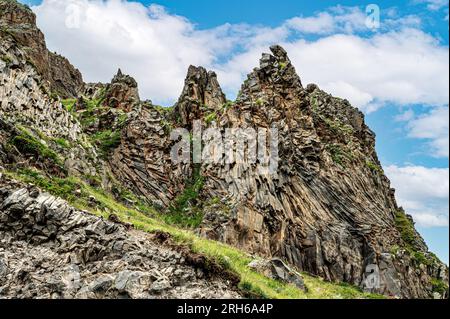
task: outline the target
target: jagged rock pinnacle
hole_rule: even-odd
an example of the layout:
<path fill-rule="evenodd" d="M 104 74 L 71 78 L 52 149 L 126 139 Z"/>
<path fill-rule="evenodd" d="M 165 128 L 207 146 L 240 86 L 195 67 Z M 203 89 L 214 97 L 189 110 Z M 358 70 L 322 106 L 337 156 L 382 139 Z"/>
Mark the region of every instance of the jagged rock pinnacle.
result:
<path fill-rule="evenodd" d="M 104 104 L 110 107 L 120 109 L 126 112 L 130 112 L 140 101 L 138 90 L 138 85 L 135 79 L 128 75 L 123 74 L 122 70 L 119 68 L 117 73 L 114 77 L 111 82 L 106 89 Z"/>
<path fill-rule="evenodd" d="M 196 67 L 191 65 L 188 69 L 184 87 L 181 95 L 175 107 L 175 111 L 180 117 L 182 124 L 188 126 L 191 124 L 192 120 L 200 118 L 204 112 L 210 112 L 219 109 L 226 102 L 226 98 L 218 82 L 216 73 L 212 71 L 208 71 L 202 67 Z"/>

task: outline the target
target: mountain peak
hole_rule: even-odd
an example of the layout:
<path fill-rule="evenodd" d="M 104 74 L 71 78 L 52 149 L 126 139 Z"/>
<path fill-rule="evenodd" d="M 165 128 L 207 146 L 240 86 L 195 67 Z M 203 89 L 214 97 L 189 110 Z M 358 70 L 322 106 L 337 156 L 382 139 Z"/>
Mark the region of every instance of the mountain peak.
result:
<path fill-rule="evenodd" d="M 189 66 L 183 90 L 175 108 L 175 112 L 180 116 L 182 124 L 188 126 L 191 124 L 192 120 L 200 118 L 203 113 L 219 109 L 226 102 L 226 98 L 217 79 L 216 73 L 212 71 L 207 71 L 204 67 Z"/>

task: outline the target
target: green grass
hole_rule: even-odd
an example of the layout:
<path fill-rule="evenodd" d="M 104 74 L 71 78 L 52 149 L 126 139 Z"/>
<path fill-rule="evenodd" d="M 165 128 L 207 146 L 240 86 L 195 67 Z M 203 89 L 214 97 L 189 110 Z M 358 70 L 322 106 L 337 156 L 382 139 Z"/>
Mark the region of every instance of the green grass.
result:
<path fill-rule="evenodd" d="M 348 152 L 343 149 L 343 147 L 337 144 L 330 144 L 326 146 L 326 149 L 330 155 L 334 163 L 338 164 L 339 166 L 344 167 L 346 163 L 347 163 L 353 159 L 353 156 Z"/>
<path fill-rule="evenodd" d="M 63 138 L 54 138 L 53 141 L 58 145 L 63 148 L 68 149 L 72 146 L 71 145 L 70 142 Z"/>
<path fill-rule="evenodd" d="M 437 257 L 433 254 L 430 254 L 422 252 L 417 245 L 417 235 L 414 226 L 413 222 L 409 219 L 403 211 L 396 212 L 395 221 L 396 227 L 400 233 L 403 242 L 405 246 L 404 247 L 408 252 L 412 259 L 416 264 L 418 266 L 422 264 L 429 266 L 436 264 L 438 261 Z"/>
<path fill-rule="evenodd" d="M 8 65 L 12 63 L 13 62 L 11 58 L 10 57 L 6 55 L 2 55 L 0 58 L 2 60 Z"/>
<path fill-rule="evenodd" d="M 228 99 L 226 103 L 222 105 L 222 110 L 226 111 L 227 110 L 233 108 L 234 104 L 234 102 L 229 100 Z"/>
<path fill-rule="evenodd" d="M 62 168 L 63 164 L 62 160 L 57 153 L 52 150 L 46 145 L 34 136 L 24 128 L 19 128 L 20 133 L 14 136 L 9 139 L 9 144 L 14 145 L 21 153 L 25 155 L 29 155 L 46 159 L 50 161 L 54 164 Z"/>
<path fill-rule="evenodd" d="M 204 183 L 204 179 L 200 171 L 200 165 L 195 165 L 193 171 L 193 175 L 190 180 L 187 181 L 184 191 L 175 199 L 169 208 L 167 213 L 161 216 L 165 222 L 187 228 L 195 228 L 199 226 L 203 219 L 203 211 L 198 202 L 199 194 L 203 187 Z"/>
<path fill-rule="evenodd" d="M 283 62 L 280 62 L 279 65 L 280 69 L 283 70 L 287 67 L 287 63 Z"/>
<path fill-rule="evenodd" d="M 256 105 L 261 107 L 262 106 L 266 103 L 265 102 L 263 99 L 260 98 L 256 100 Z"/>
<path fill-rule="evenodd" d="M 67 200 L 78 209 L 88 211 L 92 214 L 106 218 L 109 216 L 106 209 L 114 213 L 123 221 L 133 224 L 137 229 L 151 233 L 161 231 L 169 233 L 176 242 L 187 245 L 196 253 L 200 253 L 228 268 L 240 277 L 240 288 L 252 294 L 266 298 L 281 299 L 325 299 L 330 298 L 337 299 L 346 298 L 351 299 L 374 298 L 382 298 L 378 295 L 364 293 L 356 287 L 344 284 L 330 283 L 318 278 L 303 274 L 308 291 L 304 292 L 292 285 L 283 283 L 266 277 L 254 271 L 248 267 L 252 257 L 236 248 L 217 242 L 198 237 L 192 231 L 179 229 L 154 218 L 149 217 L 135 209 L 129 208 L 118 202 L 111 195 L 90 186 L 82 181 L 75 178 L 62 179 L 48 178 L 37 172 L 28 170 L 20 172 L 6 172 L 10 177 L 30 183 L 34 183 L 49 192 Z M 94 208 L 87 205 L 88 196 L 94 196 L 99 204 Z M 77 196 L 71 195 L 76 187 L 81 189 L 81 195 Z"/>
<path fill-rule="evenodd" d="M 354 131 L 353 127 L 347 124 L 344 124 L 337 120 L 333 120 L 322 116 L 322 119 L 327 125 L 334 134 L 336 134 L 344 136 L 350 136 L 354 134 Z"/>
<path fill-rule="evenodd" d="M 121 139 L 121 131 L 117 131 L 105 130 L 107 131 L 103 131 L 93 134 L 91 137 L 91 141 L 96 145 L 97 145 L 103 157 L 107 156 L 110 152 L 119 146 Z"/>
<path fill-rule="evenodd" d="M 86 128 L 91 126 L 97 119 L 97 113 L 103 109 L 106 110 L 110 108 L 102 106 L 102 102 L 104 101 L 103 92 L 101 97 L 97 99 L 84 99 L 83 101 L 86 105 L 86 109 L 81 112 L 75 112 L 74 114 L 78 119 L 83 127 Z M 70 104 L 70 100 L 66 100 L 65 102 L 66 104 Z"/>
<path fill-rule="evenodd" d="M 446 293 L 448 290 L 449 289 L 448 282 L 444 282 L 443 280 L 433 278 L 431 281 L 432 287 L 432 291 L 441 294 L 441 295 Z"/>
<path fill-rule="evenodd" d="M 371 171 L 376 172 L 382 172 L 382 168 L 378 165 L 370 161 L 366 161 L 366 165 Z"/>
<path fill-rule="evenodd" d="M 77 99 L 65 99 L 61 101 L 61 102 L 64 108 L 69 112 L 73 112 L 74 110 L 75 104 L 76 106 Z"/>
<path fill-rule="evenodd" d="M 210 123 L 215 122 L 217 121 L 217 117 L 218 117 L 216 113 L 214 112 L 212 112 L 205 116 L 204 120 L 207 125 L 212 124 Z"/>
<path fill-rule="evenodd" d="M 75 178 L 71 177 L 65 178 L 60 178 L 54 177 L 50 178 L 43 175 L 39 172 L 35 170 L 29 169 L 21 169 L 14 173 L 9 173 L 12 177 L 22 181 L 26 183 L 31 183 L 54 195 L 65 199 L 70 202 L 72 202 L 78 198 L 75 194 L 76 189 L 79 187 L 79 180 Z"/>

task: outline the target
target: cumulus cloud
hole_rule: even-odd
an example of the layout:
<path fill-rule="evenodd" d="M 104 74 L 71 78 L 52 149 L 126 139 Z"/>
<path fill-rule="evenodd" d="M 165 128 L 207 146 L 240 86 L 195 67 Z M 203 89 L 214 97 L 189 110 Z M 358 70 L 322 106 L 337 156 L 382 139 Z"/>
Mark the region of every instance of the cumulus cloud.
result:
<path fill-rule="evenodd" d="M 426 4 L 428 9 L 432 11 L 437 11 L 445 7 L 448 7 L 449 3 L 449 0 L 416 0 L 416 3 L 424 3 Z"/>
<path fill-rule="evenodd" d="M 232 45 L 232 37 L 222 37 L 223 28 L 200 31 L 196 30 L 193 24 L 183 17 L 168 14 L 163 7 L 153 5 L 146 7 L 139 3 L 119 0 L 98 1 L 78 0 L 65 1 L 57 0 L 44 0 L 42 4 L 33 8 L 37 15 L 39 27 L 45 32 L 49 47 L 67 56 L 82 72 L 86 80 L 108 82 L 119 67 L 136 77 L 140 85 L 142 95 L 147 98 L 153 98 L 160 102 L 171 103 L 181 90 L 186 70 L 190 64 L 209 65 L 224 51 L 228 51 Z"/>
<path fill-rule="evenodd" d="M 335 95 L 346 98 L 365 111 L 373 111 L 387 102 L 401 103 L 448 104 L 448 47 L 441 46 L 436 39 L 414 27 L 420 22 L 416 16 L 399 17 L 396 13 L 388 14 L 382 25 L 394 31 L 372 33 L 368 36 L 359 36 L 354 32 L 365 31 L 365 13 L 360 8 L 336 7 L 311 17 L 295 17 L 286 21 L 277 27 L 226 24 L 212 29 L 200 30 L 186 18 L 170 14 L 161 6 L 153 5 L 146 7 L 140 3 L 121 0 L 69 0 L 44 0 L 41 5 L 33 7 L 38 17 L 38 25 L 46 35 L 49 47 L 67 56 L 82 72 L 88 81 L 109 81 L 118 67 L 135 77 L 139 83 L 142 96 L 167 105 L 172 104 L 180 94 L 188 64 L 201 65 L 216 70 L 222 85 L 231 97 L 236 95 L 245 76 L 256 65 L 261 54 L 271 44 L 280 43 L 286 46 L 295 65 L 305 83 L 314 82 Z M 323 34 L 322 38 L 310 41 L 303 40 L 303 34 Z"/>
<path fill-rule="evenodd" d="M 417 223 L 421 226 L 427 227 L 440 226 L 448 226 L 449 222 L 449 178 L 449 168 L 428 168 L 420 166 L 409 166 L 401 167 L 393 165 L 385 168 L 385 171 L 396 191 L 397 199 L 400 205 L 402 205 L 408 213 L 412 215 Z"/>
<path fill-rule="evenodd" d="M 302 78 L 304 83 L 316 83 L 334 95 L 346 98 L 356 106 L 367 112 L 374 111 L 386 103 L 440 105 L 448 104 L 449 95 L 448 91 L 449 83 L 449 53 L 448 48 L 442 46 L 431 36 L 419 30 L 407 28 L 402 30 L 379 34 L 366 38 L 351 34 L 339 34 L 327 36 L 314 41 L 299 40 L 282 42 L 288 51 L 293 62 Z M 224 83 L 229 91 L 238 90 L 238 83 L 234 82 L 237 78 L 243 78 L 246 72 L 251 69 L 248 65 L 255 66 L 255 61 L 265 47 L 257 46 L 252 49 L 234 57 L 227 63 L 219 67 L 221 78 L 225 79 Z"/>
<path fill-rule="evenodd" d="M 429 144 L 431 153 L 435 157 L 449 157 L 449 109 L 447 105 L 433 110 L 428 113 L 412 119 L 408 124 L 409 131 L 408 136 L 412 138 L 416 138 L 430 140 Z"/>

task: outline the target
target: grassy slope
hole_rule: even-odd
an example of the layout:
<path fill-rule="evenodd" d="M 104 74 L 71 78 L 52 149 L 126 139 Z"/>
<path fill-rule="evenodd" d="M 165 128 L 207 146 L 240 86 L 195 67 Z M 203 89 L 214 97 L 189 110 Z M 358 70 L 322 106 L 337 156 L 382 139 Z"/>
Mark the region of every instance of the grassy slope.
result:
<path fill-rule="evenodd" d="M 82 181 L 72 177 L 66 179 L 48 178 L 43 176 L 39 173 L 27 170 L 20 172 L 6 172 L 7 175 L 14 179 L 29 183 L 33 183 L 49 192 L 66 199 L 77 209 L 88 211 L 93 214 L 107 218 L 109 214 L 107 211 L 115 213 L 123 221 L 133 224 L 137 229 L 148 232 L 163 231 L 171 234 L 178 243 L 189 245 L 193 251 L 204 254 L 220 263 L 239 275 L 241 279 L 240 288 L 265 298 L 298 299 L 323 299 L 328 298 L 343 299 L 380 298 L 382 296 L 364 293 L 357 288 L 349 285 L 325 282 L 322 279 L 303 274 L 308 292 L 304 292 L 291 285 L 270 279 L 252 270 L 247 266 L 252 259 L 249 255 L 233 247 L 217 242 L 198 237 L 192 232 L 188 230 L 183 230 L 169 225 L 155 218 L 150 217 L 137 210 L 125 206 L 118 202 L 110 195 L 98 189 L 93 188 Z M 89 207 L 87 203 L 89 196 L 95 197 L 98 203 L 96 208 Z M 83 194 L 75 196 L 73 191 L 79 187 Z"/>

